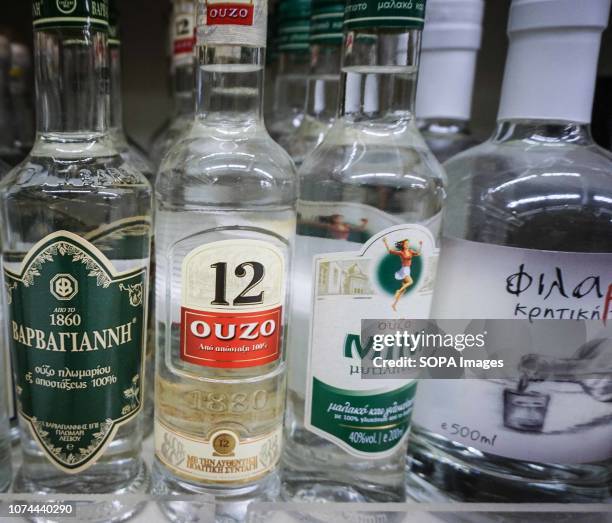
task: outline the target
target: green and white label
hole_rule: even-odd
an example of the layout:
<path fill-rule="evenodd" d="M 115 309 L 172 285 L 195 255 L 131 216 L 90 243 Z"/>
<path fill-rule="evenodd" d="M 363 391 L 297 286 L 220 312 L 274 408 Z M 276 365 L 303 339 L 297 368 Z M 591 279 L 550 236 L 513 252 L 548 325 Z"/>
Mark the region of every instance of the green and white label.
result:
<path fill-rule="evenodd" d="M 352 455 L 363 458 L 379 458 L 393 453 L 406 439 L 409 430 L 416 385 L 415 380 L 397 379 L 393 369 L 381 369 L 380 379 L 363 379 L 367 370 L 361 361 L 374 353 L 371 340 L 361 340 L 361 320 L 375 317 L 404 318 L 429 317 L 437 264 L 438 250 L 434 236 L 427 227 L 413 224 L 396 224 L 381 230 L 377 225 L 384 217 L 367 206 L 338 204 L 328 210 L 320 205 L 301 202 L 299 231 L 313 240 L 339 248 L 364 242 L 358 250 L 321 254 L 314 256 L 312 308 L 307 368 L 305 425 L 308 430 L 336 444 Z"/>
<path fill-rule="evenodd" d="M 31 249 L 16 272 L 5 269 L 7 293 L 9 337 L 15 371 L 18 411 L 31 430 L 45 455 L 59 468 L 68 473 L 77 473 L 93 465 L 113 438 L 119 426 L 135 417 L 143 404 L 144 346 L 146 336 L 147 268 L 140 266 L 121 273 L 95 245 L 68 231 L 60 231 L 46 237 Z"/>
<path fill-rule="evenodd" d="M 109 24 L 109 0 L 33 0 L 32 7 L 34 29 L 92 26 L 102 29 L 107 29 Z"/>
<path fill-rule="evenodd" d="M 314 4 L 311 20 L 310 35 L 310 42 L 318 44 L 341 44 L 343 35 L 344 2 L 320 2 Z"/>
<path fill-rule="evenodd" d="M 351 30 L 363 28 L 409 28 L 422 29 L 424 24 L 426 0 L 346 0 L 344 24 L 346 29 Z"/>

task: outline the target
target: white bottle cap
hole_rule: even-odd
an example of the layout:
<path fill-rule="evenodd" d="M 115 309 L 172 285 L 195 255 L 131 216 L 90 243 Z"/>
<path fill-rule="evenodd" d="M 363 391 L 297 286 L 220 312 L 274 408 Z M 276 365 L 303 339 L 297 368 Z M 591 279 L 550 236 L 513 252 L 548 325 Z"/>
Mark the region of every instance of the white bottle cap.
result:
<path fill-rule="evenodd" d="M 514 0 L 511 6 L 508 32 L 510 40 L 499 112 L 497 120 L 530 120 L 569 121 L 579 123 L 590 123 L 591 117 L 598 58 L 602 31 L 607 26 L 611 0 Z"/>
<path fill-rule="evenodd" d="M 423 33 L 416 102 L 416 116 L 422 119 L 446 119 L 467 121 L 470 117 L 472 96 L 477 56 L 481 41 L 484 0 L 430 0 L 427 5 L 426 20 Z"/>

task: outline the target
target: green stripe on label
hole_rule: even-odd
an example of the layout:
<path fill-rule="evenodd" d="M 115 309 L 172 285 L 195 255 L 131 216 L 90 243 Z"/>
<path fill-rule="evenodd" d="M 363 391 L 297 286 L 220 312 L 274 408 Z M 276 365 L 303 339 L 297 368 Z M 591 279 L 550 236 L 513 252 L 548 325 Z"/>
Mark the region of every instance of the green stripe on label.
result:
<path fill-rule="evenodd" d="M 334 12 L 324 12 L 312 14 L 311 25 L 310 39 L 311 43 L 322 43 L 341 44 L 343 35 L 343 23 L 344 13 L 341 5 L 340 8 Z"/>
<path fill-rule="evenodd" d="M 422 29 L 424 24 L 426 0 L 347 0 L 345 11 L 344 25 L 346 29 L 350 30 L 362 28 L 409 28 Z"/>
<path fill-rule="evenodd" d="M 33 22 L 34 29 L 73 27 L 96 27 L 102 29 L 107 29 L 109 22 L 109 7 L 108 0 L 34 0 L 32 4 Z"/>
<path fill-rule="evenodd" d="M 388 451 L 396 446 L 404 437 L 410 426 L 414 398 L 417 384 L 413 382 L 395 390 L 373 395 L 371 391 L 361 392 L 336 388 L 313 377 L 311 425 L 339 439 L 357 451 L 372 454 Z"/>

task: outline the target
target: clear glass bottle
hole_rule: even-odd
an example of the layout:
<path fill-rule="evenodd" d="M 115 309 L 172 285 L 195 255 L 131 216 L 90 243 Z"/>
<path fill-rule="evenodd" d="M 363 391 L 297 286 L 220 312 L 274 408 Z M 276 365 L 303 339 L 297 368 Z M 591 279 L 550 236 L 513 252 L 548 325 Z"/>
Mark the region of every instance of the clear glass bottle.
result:
<path fill-rule="evenodd" d="M 445 192 L 445 174 L 418 132 L 413 111 L 424 4 L 377 8 L 380 2 L 349 0 L 346 5 L 344 47 L 340 80 L 341 92 L 338 117 L 320 145 L 306 158 L 299 172 L 301 193 L 298 208 L 298 229 L 289 338 L 289 393 L 282 487 L 283 498 L 305 500 L 397 502 L 405 499 L 404 483 L 409 419 L 416 384 L 412 380 L 362 379 L 360 354 L 367 356 L 371 344 L 360 338 L 362 318 L 409 318 L 428 317 L 436 271 L 438 243 Z M 367 405 L 376 405 L 383 409 L 397 403 L 403 405 L 394 421 L 386 414 L 375 422 Z M 362 419 L 330 414 L 333 404 L 365 412 Z M 365 14 L 360 17 L 360 6 L 364 6 Z"/>
<path fill-rule="evenodd" d="M 606 317 L 612 295 L 607 287 L 612 279 L 612 155 L 593 143 L 589 127 L 601 33 L 608 21 L 610 0 L 591 1 L 578 10 L 572 1 L 513 0 L 509 25 L 510 42 L 497 128 L 490 140 L 446 162 L 449 179 L 449 202 L 433 314 L 440 318 L 546 318 L 553 319 L 576 318 L 579 310 L 595 321 Z M 408 484 L 410 494 L 420 499 L 454 498 L 469 501 L 550 502 L 608 501 L 612 471 L 611 424 L 612 404 L 606 394 L 594 393 L 566 375 L 563 381 L 548 379 L 528 384 L 528 391 L 546 400 L 549 405 L 538 428 L 513 426 L 506 421 L 504 396 L 525 387 L 517 380 L 434 380 L 419 384 L 414 420 L 415 430 L 411 445 L 412 469 Z M 549 347 L 552 358 L 575 359 L 578 346 L 560 347 L 558 342 Z M 584 279 L 601 282 L 601 288 L 571 292 Z M 571 335 L 580 338 L 578 321 Z M 571 60 L 571 80 L 567 74 L 567 60 Z M 450 432 L 453 426 L 462 428 L 456 436 Z"/>
<path fill-rule="evenodd" d="M 424 30 L 416 102 L 416 112 L 419 123 L 419 128 L 429 147 L 440 162 L 444 162 L 456 154 L 476 145 L 478 141 L 472 135 L 469 125 L 477 57 L 481 41 L 484 0 L 429 0 L 427 4 L 427 18 Z"/>
<path fill-rule="evenodd" d="M 7 37 L 0 35 L 0 160 L 12 167 L 18 163 L 23 159 L 23 155 L 19 149 L 15 146 L 15 131 L 13 121 L 13 115 L 10 92 L 10 80 L 9 75 L 11 60 L 10 42 Z"/>
<path fill-rule="evenodd" d="M 306 156 L 321 142 L 335 118 L 337 105 L 342 37 L 342 27 L 344 15 L 344 2 L 335 0 L 313 0 L 312 8 L 310 42 L 310 60 L 311 68 L 308 76 L 304 116 L 300 120 L 299 125 L 292 134 L 285 134 L 279 138 L 279 142 L 292 157 L 296 166 L 300 166 Z"/>
<path fill-rule="evenodd" d="M 274 92 L 274 104 L 272 114 L 272 119 L 266 122 L 268 130 L 273 139 L 281 143 L 286 135 L 292 135 L 300 125 L 304 115 L 304 103 L 306 96 L 308 75 L 310 70 L 309 39 L 310 32 L 311 0 L 281 0 L 278 9 L 278 62 Z"/>
<path fill-rule="evenodd" d="M 144 348 L 152 202 L 152 190 L 145 177 L 122 159 L 109 134 L 108 31 L 108 1 L 77 1 L 68 15 L 53 0 L 38 0 L 33 3 L 35 74 L 38 105 L 36 142 L 26 160 L 7 175 L 1 183 L 2 235 L 6 311 L 21 427 L 22 463 L 15 481 L 14 490 L 37 494 L 114 494 L 146 491 L 149 476 L 141 456 Z M 82 506 L 79 516 L 90 521 L 107 521 L 129 516 L 131 509 L 118 499 L 113 504 Z"/>
<path fill-rule="evenodd" d="M 12 391 L 12 380 L 3 381 L 3 385 L 0 389 L 0 493 L 5 492 L 9 489 L 12 481 L 11 448 L 11 440 L 9 428 L 10 427 L 7 406 L 7 397 Z M 4 343 L 4 338 L 3 336 L 2 351 L 0 355 L 0 375 L 5 377 L 7 372 L 5 355 L 7 348 Z"/>
<path fill-rule="evenodd" d="M 10 89 L 16 124 L 16 146 L 24 156 L 32 149 L 35 133 L 35 119 L 33 106 L 31 53 L 29 48 L 25 45 L 13 42 L 11 48 Z"/>
<path fill-rule="evenodd" d="M 153 186 L 155 175 L 155 169 L 143 150 L 128 138 L 124 129 L 123 107 L 122 100 L 122 79 L 121 36 L 119 21 L 119 11 L 117 7 L 117 0 L 110 0 L 109 27 L 110 98 L 110 126 L 109 133 L 115 147 L 125 162 L 144 175 Z M 153 431 L 154 408 L 155 336 L 154 303 L 155 267 L 153 252 L 155 242 L 152 242 L 152 250 L 150 264 L 150 271 L 148 313 L 149 328 L 147 337 L 146 352 L 146 375 L 149 379 L 145 380 L 145 403 L 143 408 L 144 428 L 145 437 Z"/>
<path fill-rule="evenodd" d="M 258 0 L 238 11 L 239 19 L 226 16 L 227 9 L 210 0 L 200 5 L 197 51 L 197 114 L 188 132 L 173 146 L 163 162 L 157 179 L 156 246 L 157 273 L 156 298 L 157 332 L 156 415 L 155 433 L 156 459 L 154 468 L 155 492 L 166 494 L 213 494 L 218 500 L 242 504 L 243 517 L 247 502 L 254 499 L 273 499 L 278 490 L 278 476 L 285 402 L 285 365 L 283 336 L 287 301 L 287 281 L 291 246 L 295 232 L 297 181 L 291 158 L 266 132 L 263 120 L 263 94 L 267 1 Z"/>
<path fill-rule="evenodd" d="M 152 137 L 150 157 L 154 165 L 158 169 L 164 156 L 176 140 L 190 125 L 193 120 L 195 103 L 194 98 L 194 76 L 195 8 L 196 0 L 173 0 L 173 10 L 171 26 L 172 66 L 171 76 L 173 83 L 172 91 L 174 104 L 174 110 L 170 120 Z"/>

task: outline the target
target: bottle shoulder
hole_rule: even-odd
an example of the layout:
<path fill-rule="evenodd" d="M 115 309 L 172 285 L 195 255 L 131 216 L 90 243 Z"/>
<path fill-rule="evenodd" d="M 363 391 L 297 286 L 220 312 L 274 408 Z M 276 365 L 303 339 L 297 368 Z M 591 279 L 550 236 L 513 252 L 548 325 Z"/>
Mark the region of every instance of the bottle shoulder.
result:
<path fill-rule="evenodd" d="M 391 124 L 347 123 L 340 119 L 333 124 L 320 145 L 305 160 L 300 169 L 299 175 L 302 180 L 333 179 L 345 184 L 365 184 L 403 186 L 410 185 L 415 186 L 435 180 L 438 185 L 445 185 L 446 177 L 443 169 L 412 122 L 407 121 Z"/>
<path fill-rule="evenodd" d="M 145 175 L 134 167 L 130 162 L 126 162 L 118 152 L 107 155 L 87 157 L 37 155 L 36 149 L 19 164 L 7 173 L 0 184 L 0 190 L 4 195 L 9 195 L 24 191 L 30 192 L 37 189 L 43 191 L 56 191 L 61 190 L 64 194 L 73 191 L 77 193 L 89 192 L 93 193 L 115 191 L 124 195 L 130 192 L 139 193 L 152 193 L 152 187 Z"/>
<path fill-rule="evenodd" d="M 156 191 L 161 198 L 172 197 L 180 186 L 183 194 L 191 192 L 202 201 L 215 201 L 215 191 L 223 189 L 224 199 L 228 198 L 228 189 L 233 189 L 233 197 L 250 200 L 267 199 L 266 193 L 283 193 L 282 199 L 291 200 L 297 198 L 297 177 L 293 162 L 285 150 L 272 140 L 263 126 L 257 125 L 246 128 L 240 127 L 203 125 L 196 122 L 171 148 L 166 155 L 160 167 L 156 183 Z"/>
<path fill-rule="evenodd" d="M 594 144 L 544 144 L 522 140 L 503 143 L 487 142 L 458 155 L 444 164 L 449 178 L 449 194 L 446 225 L 446 231 L 450 236 L 526 248 L 572 251 L 610 251 L 612 245 L 612 155 Z"/>

